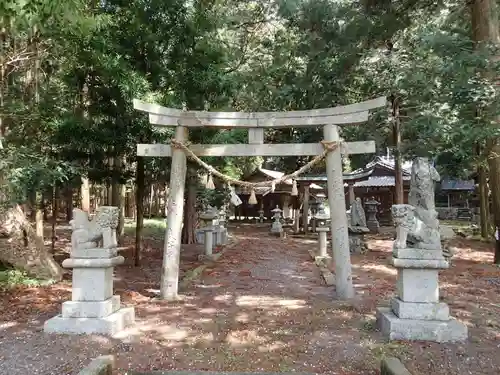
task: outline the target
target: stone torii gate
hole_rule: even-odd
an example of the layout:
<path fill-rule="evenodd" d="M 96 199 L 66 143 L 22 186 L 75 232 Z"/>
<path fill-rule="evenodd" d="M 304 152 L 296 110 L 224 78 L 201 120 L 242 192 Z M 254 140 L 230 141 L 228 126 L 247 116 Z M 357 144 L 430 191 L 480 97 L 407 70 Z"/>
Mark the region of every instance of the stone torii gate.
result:
<path fill-rule="evenodd" d="M 338 126 L 361 123 L 368 120 L 370 110 L 386 106 L 386 97 L 380 97 L 375 99 L 349 105 L 323 109 L 282 112 L 227 112 L 185 111 L 134 100 L 134 108 L 148 113 L 150 123 L 158 127 L 175 126 L 175 140 L 184 143 L 188 141 L 188 129 L 192 127 L 249 128 L 249 144 L 193 144 L 188 147 L 198 156 L 315 156 L 324 152 L 321 143 L 285 144 L 264 144 L 264 130 L 279 127 L 323 126 L 324 142 L 340 142 Z M 165 239 L 161 287 L 161 299 L 174 300 L 178 298 L 179 267 L 186 172 L 186 154 L 182 149 L 166 144 L 137 144 L 137 156 L 164 157 L 171 157 L 170 193 L 168 201 L 167 226 Z M 328 186 L 328 200 L 331 213 L 331 226 L 333 254 L 335 265 L 337 299 L 348 299 L 354 296 L 348 236 L 348 230 L 342 172 L 341 153 L 347 149 L 348 154 L 375 153 L 375 144 L 372 140 L 365 142 L 351 142 L 328 153 L 326 157 L 326 163 Z"/>

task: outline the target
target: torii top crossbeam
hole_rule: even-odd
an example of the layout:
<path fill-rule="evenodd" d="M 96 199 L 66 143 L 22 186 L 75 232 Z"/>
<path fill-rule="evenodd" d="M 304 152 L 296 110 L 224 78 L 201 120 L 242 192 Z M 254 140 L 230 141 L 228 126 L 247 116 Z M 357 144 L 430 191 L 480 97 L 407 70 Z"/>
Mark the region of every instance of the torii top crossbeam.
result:
<path fill-rule="evenodd" d="M 152 104 L 135 99 L 133 103 L 135 109 L 149 113 L 149 119 L 151 124 L 159 126 L 174 126 L 181 125 L 187 127 L 191 127 L 248 128 L 260 128 L 310 126 L 329 124 L 344 125 L 360 123 L 368 120 L 369 111 L 386 105 L 386 97 L 381 97 L 374 99 L 354 104 L 330 108 L 309 110 L 277 112 L 219 112 L 197 111 L 186 111 L 164 107 L 156 104 Z"/>

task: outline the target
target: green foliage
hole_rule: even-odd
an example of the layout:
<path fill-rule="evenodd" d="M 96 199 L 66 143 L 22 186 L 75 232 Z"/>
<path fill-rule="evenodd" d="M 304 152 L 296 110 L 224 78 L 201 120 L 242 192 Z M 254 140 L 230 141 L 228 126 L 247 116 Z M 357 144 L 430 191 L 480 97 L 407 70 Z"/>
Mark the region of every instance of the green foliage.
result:
<path fill-rule="evenodd" d="M 31 277 L 25 272 L 19 270 L 11 269 L 0 269 L 0 288 L 9 288 L 21 285 L 34 287 L 38 286 L 47 285 L 54 281 L 49 281 L 49 282 L 36 279 Z"/>
<path fill-rule="evenodd" d="M 491 48 L 474 49 L 467 8 L 457 1 L 315 1 L 309 0 L 249 1 L 223 0 L 219 1 L 147 0 L 92 2 L 79 1 L 10 1 L 0 3 L 6 33 L 1 48 L 1 63 L 8 77 L 2 84 L 2 132 L 4 136 L 1 165 L 2 182 L 17 202 L 24 200 L 29 192 L 86 175 L 96 182 L 128 182 L 133 179 L 137 143 L 164 142 L 173 135 L 172 127 L 160 132 L 150 126 L 147 116 L 133 109 L 131 100 L 138 98 L 172 107 L 205 110 L 276 111 L 310 109 L 353 103 L 382 95 L 397 98 L 401 106 L 404 156 L 429 155 L 440 164 L 443 172 L 450 175 L 465 175 L 482 161 L 474 151 L 499 130 L 494 120 L 499 113 L 497 84 L 483 74 L 485 70 L 499 71 L 489 57 L 498 52 Z M 207 162 L 228 175 L 240 177 L 264 162 L 267 167 L 292 172 L 309 160 L 291 155 L 277 158 L 206 158 Z M 379 154 L 392 146 L 391 119 L 385 109 L 373 114 L 368 124 L 342 128 L 344 140 L 375 140 Z M 316 142 L 322 139 L 321 127 L 267 130 L 266 141 L 283 143 Z M 240 130 L 196 129 L 189 134 L 192 143 L 243 143 L 247 141 L 247 132 Z M 169 161 L 164 158 L 146 158 L 147 182 L 169 180 Z M 366 163 L 373 155 L 351 156 L 344 164 L 354 170 Z M 109 168 L 108 159 L 125 160 L 124 168 Z M 217 202 L 220 198 L 204 193 L 210 201 Z"/>

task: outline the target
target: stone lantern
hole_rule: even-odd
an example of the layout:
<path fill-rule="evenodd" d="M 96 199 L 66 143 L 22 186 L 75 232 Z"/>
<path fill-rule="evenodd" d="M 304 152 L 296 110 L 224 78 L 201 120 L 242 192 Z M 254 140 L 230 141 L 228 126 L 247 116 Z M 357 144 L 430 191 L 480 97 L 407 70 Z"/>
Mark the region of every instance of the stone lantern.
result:
<path fill-rule="evenodd" d="M 271 233 L 280 234 L 284 231 L 282 226 L 281 219 L 282 210 L 277 206 L 271 211 L 273 214 L 273 221 L 271 229 Z"/>
<path fill-rule="evenodd" d="M 312 218 L 311 220 L 312 232 L 316 232 L 317 222 L 316 213 L 317 215 L 318 210 L 318 206 L 320 202 L 317 201 L 319 200 L 315 200 L 310 203 L 310 206 Z"/>
<path fill-rule="evenodd" d="M 371 199 L 365 202 L 365 205 L 367 216 L 366 224 L 370 231 L 374 233 L 378 233 L 380 229 L 380 226 L 378 220 L 377 221 L 378 206 L 380 206 L 380 202 L 376 201 L 373 196 Z"/>
<path fill-rule="evenodd" d="M 218 213 L 214 208 L 209 206 L 205 211 L 198 215 L 198 217 L 202 222 L 202 226 L 196 232 L 197 242 L 200 243 L 206 244 L 207 240 L 207 237 L 210 237 L 209 244 L 211 248 L 214 242 L 217 243 L 217 240 L 213 242 L 214 231 L 216 230 L 215 226 L 217 225 L 216 220 L 218 217 Z"/>
<path fill-rule="evenodd" d="M 316 223 L 317 227 L 326 227 L 329 225 L 330 221 L 330 215 L 326 212 L 324 204 L 322 200 L 318 201 L 317 211 L 315 215 L 315 219 L 318 221 Z"/>

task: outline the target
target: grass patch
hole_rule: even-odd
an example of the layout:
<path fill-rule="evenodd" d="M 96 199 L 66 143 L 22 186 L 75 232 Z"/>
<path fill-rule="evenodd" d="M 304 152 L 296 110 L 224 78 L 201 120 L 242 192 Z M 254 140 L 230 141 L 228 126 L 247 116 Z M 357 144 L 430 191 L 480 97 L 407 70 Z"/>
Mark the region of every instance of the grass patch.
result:
<path fill-rule="evenodd" d="M 148 219 L 144 219 L 144 226 L 143 233 L 144 237 L 148 237 L 155 238 L 162 237 L 165 235 L 166 225 L 166 220 L 162 218 L 152 218 Z M 136 225 L 136 220 L 126 220 L 124 229 L 126 234 L 135 235 Z"/>
<path fill-rule="evenodd" d="M 368 317 L 370 318 L 364 318 L 361 322 L 361 330 L 371 333 L 377 330 L 376 319 L 372 317 Z"/>
<path fill-rule="evenodd" d="M 8 288 L 20 285 L 27 286 L 39 286 L 51 284 L 54 281 L 41 280 L 34 278 L 30 276 L 25 272 L 20 270 L 14 269 L 2 269 L 0 272 L 0 288 Z"/>
<path fill-rule="evenodd" d="M 370 351 L 375 358 L 379 363 L 383 358 L 390 357 L 394 357 L 399 358 L 404 357 L 408 355 L 410 351 L 407 344 L 403 342 L 388 342 L 390 343 L 375 344 L 371 346 Z"/>
<path fill-rule="evenodd" d="M 440 224 L 449 226 L 456 230 L 470 228 L 472 223 L 468 221 L 452 220 L 440 220 Z"/>

